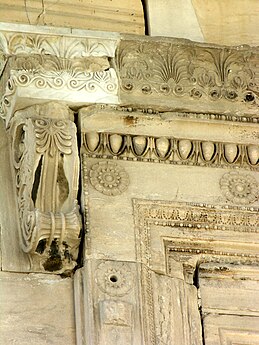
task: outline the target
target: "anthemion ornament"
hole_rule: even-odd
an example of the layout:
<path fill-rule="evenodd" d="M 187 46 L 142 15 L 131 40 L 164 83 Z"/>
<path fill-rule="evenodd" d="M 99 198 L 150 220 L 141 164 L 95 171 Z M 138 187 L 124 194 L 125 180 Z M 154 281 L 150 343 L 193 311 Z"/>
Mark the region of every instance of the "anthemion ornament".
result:
<path fill-rule="evenodd" d="M 118 195 L 124 192 L 127 188 L 129 184 L 129 178 L 127 172 L 120 166 L 113 162 L 99 162 L 91 167 L 90 174 L 90 181 L 93 187 L 98 191 L 106 195 L 114 195 L 112 196 Z"/>
<path fill-rule="evenodd" d="M 224 174 L 220 181 L 220 186 L 223 193 L 228 200 L 234 203 L 241 204 L 249 204 L 255 202 L 258 198 L 258 184 L 254 177 L 247 174 L 243 174 L 238 172 L 229 172 L 231 173 Z"/>

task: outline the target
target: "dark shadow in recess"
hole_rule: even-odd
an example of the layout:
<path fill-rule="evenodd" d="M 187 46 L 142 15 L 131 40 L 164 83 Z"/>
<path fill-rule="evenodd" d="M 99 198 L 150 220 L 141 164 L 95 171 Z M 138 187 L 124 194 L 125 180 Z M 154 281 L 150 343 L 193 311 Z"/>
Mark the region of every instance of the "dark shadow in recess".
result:
<path fill-rule="evenodd" d="M 144 18 L 145 30 L 145 35 L 149 35 L 149 21 L 147 7 L 146 0 L 141 0 L 142 5 L 143 9 Z"/>

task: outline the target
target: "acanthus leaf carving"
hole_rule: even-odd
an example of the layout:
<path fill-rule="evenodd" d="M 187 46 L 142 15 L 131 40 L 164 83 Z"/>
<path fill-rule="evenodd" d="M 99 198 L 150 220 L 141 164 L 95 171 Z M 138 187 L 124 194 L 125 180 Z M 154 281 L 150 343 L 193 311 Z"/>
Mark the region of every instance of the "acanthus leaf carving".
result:
<path fill-rule="evenodd" d="M 13 161 L 15 172 L 17 195 L 17 200 L 20 219 L 20 241 L 22 249 L 31 256 L 35 270 L 58 271 L 64 271 L 73 268 L 76 264 L 81 223 L 77 202 L 78 178 L 79 161 L 77 151 L 76 132 L 75 125 L 69 118 L 67 109 L 56 104 L 47 104 L 18 113 L 13 119 L 11 129 Z M 51 108 L 62 113 L 61 119 L 52 118 Z"/>

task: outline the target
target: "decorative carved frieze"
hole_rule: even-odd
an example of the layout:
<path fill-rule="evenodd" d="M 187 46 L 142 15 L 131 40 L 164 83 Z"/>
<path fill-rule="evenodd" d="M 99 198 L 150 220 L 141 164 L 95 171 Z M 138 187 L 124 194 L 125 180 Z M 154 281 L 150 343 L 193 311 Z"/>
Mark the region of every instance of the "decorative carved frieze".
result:
<path fill-rule="evenodd" d="M 107 34 L 105 38 L 94 35 L 91 37 L 83 36 L 76 37 L 62 34 L 60 35 L 53 32 L 56 31 L 52 29 L 53 33 L 41 34 L 37 34 L 26 32 L 9 32 L 5 31 L 1 32 L 1 45 L 3 48 L 5 54 L 13 55 L 22 54 L 28 54 L 51 55 L 62 58 L 70 59 L 71 58 L 80 58 L 90 56 L 106 56 L 113 57 L 118 39 L 114 37 L 108 38 Z"/>
<path fill-rule="evenodd" d="M 225 207 L 203 204 L 185 203 L 173 202 L 167 203 L 159 202 L 152 204 L 147 203 L 144 207 L 145 202 L 143 200 L 143 207 L 141 202 L 140 205 L 141 211 L 143 214 L 144 218 L 149 220 L 156 225 L 194 229 L 205 229 L 211 231 L 221 230 L 225 231 L 246 232 L 254 232 L 259 233 L 259 217 L 258 213 L 259 209 L 254 207 L 231 207 L 227 205 Z"/>
<path fill-rule="evenodd" d="M 141 104 L 154 104 L 154 98 L 160 99 L 161 108 L 171 103 L 186 109 L 196 104 L 197 109 L 206 104 L 207 110 L 216 109 L 215 104 L 219 105 L 229 103 L 229 109 L 234 109 L 238 114 L 238 108 L 253 109 L 257 113 L 259 88 L 257 71 L 258 57 L 258 51 L 246 46 L 234 47 L 224 47 L 196 44 L 189 41 L 175 40 L 158 40 L 150 41 L 142 39 L 137 41 L 132 39 L 121 40 L 117 54 L 117 63 L 120 73 L 122 97 L 130 103 L 134 98 L 138 98 Z M 182 100 L 177 103 L 177 99 Z"/>
<path fill-rule="evenodd" d="M 92 132 L 83 134 L 83 144 L 86 152 L 90 157 L 128 160 L 160 163 L 179 164 L 184 165 L 227 168 L 245 168 L 257 171 L 259 162 L 259 146 L 251 144 L 247 144 L 209 141 L 186 139 L 171 137 L 160 137 L 130 134 L 95 132 Z"/>
<path fill-rule="evenodd" d="M 213 117 L 236 121 L 258 121 L 258 49 L 247 47 L 220 47 L 189 42 L 185 40 L 141 38 L 127 39 L 115 33 L 109 38 L 105 34 L 86 36 L 70 34 L 61 34 L 53 31 L 48 33 L 16 32 L 4 30 L 0 36 L 0 50 L 3 57 L 0 69 L 6 69 L 2 78 L 2 97 L 0 111 L 1 116 L 9 121 L 13 111 L 25 106 L 37 103 L 42 96 L 41 90 L 45 90 L 44 95 L 45 101 L 65 99 L 69 103 L 77 106 L 92 103 L 121 104 L 131 108 L 152 108 L 156 111 L 163 111 L 177 108 L 185 112 L 199 112 L 204 113 L 203 117 Z M 121 91 L 118 90 L 118 79 L 121 79 Z M 215 115 L 205 115 L 206 111 Z"/>
<path fill-rule="evenodd" d="M 81 222 L 77 203 L 79 164 L 77 146 L 76 129 L 68 108 L 60 104 L 49 104 L 33 107 L 17 113 L 13 119 L 10 131 L 12 142 L 12 159 L 14 168 L 20 224 L 20 241 L 22 250 L 31 255 L 34 270 L 63 271 L 73 268 L 76 264 L 79 241 L 79 235 L 81 227 Z"/>
<path fill-rule="evenodd" d="M 8 60 L 5 70 L 5 76 L 2 80 L 2 98 L 0 108 L 0 116 L 5 119 L 8 124 L 13 112 L 19 107 L 19 102 L 28 105 L 38 102 L 38 98 L 42 98 L 42 90 L 44 90 L 44 97 L 45 101 L 66 99 L 70 103 L 98 102 L 98 99 L 106 99 L 107 103 L 117 102 L 117 77 L 114 69 L 110 61 L 114 57 L 117 40 L 116 38 L 88 37 L 79 37 L 60 35 L 51 35 L 24 33 L 2 32 L 0 38 L 0 46 L 2 49 L 2 53 Z M 33 101 L 34 97 L 37 101 Z"/>

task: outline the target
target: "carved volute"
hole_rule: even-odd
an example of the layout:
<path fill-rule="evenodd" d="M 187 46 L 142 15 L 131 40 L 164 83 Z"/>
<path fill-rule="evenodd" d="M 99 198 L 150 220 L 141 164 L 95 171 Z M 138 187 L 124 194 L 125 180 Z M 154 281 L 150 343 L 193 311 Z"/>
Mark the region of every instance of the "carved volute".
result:
<path fill-rule="evenodd" d="M 20 241 L 22 249 L 31 255 L 33 266 L 37 261 L 40 266 L 35 269 L 43 269 L 47 271 L 62 271 L 75 267 L 79 242 L 80 220 L 77 202 L 79 166 L 77 145 L 76 128 L 72 120 L 74 116 L 67 107 L 57 103 L 50 103 L 32 107 L 16 113 L 12 120 L 10 132 L 12 140 L 12 156 L 17 194 L 17 203 L 20 220 Z"/>

